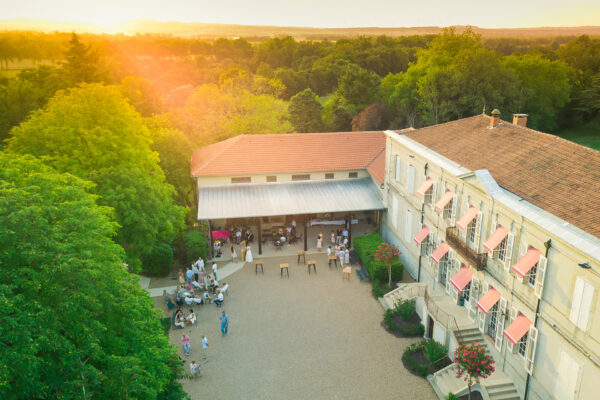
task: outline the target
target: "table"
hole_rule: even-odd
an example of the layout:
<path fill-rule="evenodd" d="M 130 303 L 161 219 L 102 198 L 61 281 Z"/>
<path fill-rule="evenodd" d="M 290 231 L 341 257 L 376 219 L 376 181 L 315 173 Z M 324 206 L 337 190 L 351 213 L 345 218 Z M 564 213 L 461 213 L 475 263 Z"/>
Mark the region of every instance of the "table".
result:
<path fill-rule="evenodd" d="M 289 272 L 288 263 L 282 263 L 280 264 L 280 268 L 281 278 L 283 275 L 283 271 L 285 268 L 288 277 L 289 279 Z"/>
<path fill-rule="evenodd" d="M 308 266 L 308 274 L 310 275 L 311 266 L 313 267 L 315 274 L 316 272 L 316 261 L 314 260 L 309 260 L 307 264 Z"/>
<path fill-rule="evenodd" d="M 343 271 L 342 280 L 346 279 L 349 281 L 350 281 L 351 271 L 352 273 L 352 268 L 349 266 L 345 267 L 344 267 L 342 271 Z"/>
<path fill-rule="evenodd" d="M 255 261 L 255 274 L 257 274 L 257 269 L 259 264 L 261 267 L 261 271 L 264 276 L 263 261 L 262 259 L 258 259 L 256 260 Z"/>
<path fill-rule="evenodd" d="M 230 236 L 230 232 L 226 230 L 214 230 L 213 229 L 212 234 L 213 239 L 228 239 Z"/>
<path fill-rule="evenodd" d="M 297 262 L 299 265 L 300 261 L 301 256 L 302 257 L 304 265 L 305 263 L 306 265 L 305 253 L 304 251 L 300 251 L 299 253 L 298 251 L 298 258 Z"/>
<path fill-rule="evenodd" d="M 337 268 L 337 260 L 338 260 L 337 256 L 333 255 L 332 255 L 328 257 L 329 262 L 328 263 L 331 270 L 331 266 L 332 260 L 335 264 L 336 270 Z"/>

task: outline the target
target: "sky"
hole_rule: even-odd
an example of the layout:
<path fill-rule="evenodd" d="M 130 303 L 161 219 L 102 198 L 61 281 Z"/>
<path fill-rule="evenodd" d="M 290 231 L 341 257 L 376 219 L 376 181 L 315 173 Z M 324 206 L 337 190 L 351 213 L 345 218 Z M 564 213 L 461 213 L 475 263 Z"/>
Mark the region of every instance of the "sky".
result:
<path fill-rule="evenodd" d="M 94 23 L 106 28 L 113 28 L 123 22 L 136 19 L 147 18 L 165 21 L 197 22 L 254 25 L 298 26 L 319 27 L 356 27 L 360 26 L 397 27 L 470 25 L 487 28 L 557 26 L 579 26 L 600 24 L 600 0 L 506 0 L 502 1 L 434 0 L 405 1 L 401 0 L 370 0 L 361 2 L 348 0 L 251 0 L 89 0 L 0 0 L 0 19 L 25 18 L 40 20 Z"/>

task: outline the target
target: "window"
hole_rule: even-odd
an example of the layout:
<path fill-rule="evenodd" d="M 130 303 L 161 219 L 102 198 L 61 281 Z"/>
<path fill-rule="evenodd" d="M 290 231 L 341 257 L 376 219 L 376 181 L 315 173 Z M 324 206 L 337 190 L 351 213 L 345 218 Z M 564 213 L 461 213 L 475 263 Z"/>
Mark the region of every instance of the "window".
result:
<path fill-rule="evenodd" d="M 415 183 L 415 167 L 411 165 L 409 165 L 407 171 L 407 178 L 406 183 L 407 191 L 410 193 L 414 193 L 415 189 L 414 187 Z"/>
<path fill-rule="evenodd" d="M 502 262 L 505 262 L 506 250 L 506 245 L 507 239 L 505 238 L 498 246 L 495 250 L 496 255 L 495 253 L 497 259 Z"/>
<path fill-rule="evenodd" d="M 464 304 L 468 303 L 470 298 L 471 283 L 470 283 L 466 285 L 462 292 L 462 297 L 464 301 Z"/>
<path fill-rule="evenodd" d="M 349 178 L 358 178 L 358 173 L 356 172 L 350 172 L 349 174 Z"/>
<path fill-rule="evenodd" d="M 235 184 L 238 183 L 250 183 L 251 181 L 251 177 L 232 177 L 230 182 Z"/>
<path fill-rule="evenodd" d="M 517 344 L 517 350 L 519 355 L 524 358 L 526 357 L 527 343 L 528 337 L 528 333 L 526 333 L 520 340 Z"/>
<path fill-rule="evenodd" d="M 424 204 L 427 205 L 431 205 L 433 204 L 435 200 L 433 195 L 434 189 L 434 183 L 424 194 Z"/>
<path fill-rule="evenodd" d="M 310 174 L 302 174 L 300 175 L 292 175 L 292 181 L 299 181 L 306 180 L 310 180 Z"/>
<path fill-rule="evenodd" d="M 528 278 L 528 284 L 533 287 L 535 287 L 536 283 L 537 273 L 537 264 L 533 266 L 529 273 Z"/>
<path fill-rule="evenodd" d="M 580 277 L 577 277 L 574 289 L 571 310 L 569 319 L 582 330 L 587 331 L 590 313 L 595 290 L 593 286 Z"/>
<path fill-rule="evenodd" d="M 395 178 L 396 182 L 400 182 L 401 180 L 402 161 L 401 160 L 399 156 L 396 156 L 395 161 Z"/>
<path fill-rule="evenodd" d="M 467 227 L 466 237 L 468 242 L 471 246 L 475 243 L 476 230 L 477 228 L 476 219 L 475 219 L 471 221 Z"/>
<path fill-rule="evenodd" d="M 266 182 L 277 182 L 277 177 L 275 176 L 267 176 L 266 180 L 268 181 Z"/>
<path fill-rule="evenodd" d="M 326 173 L 325 175 L 325 179 L 334 179 L 334 173 Z"/>
<path fill-rule="evenodd" d="M 397 228 L 398 214 L 398 198 L 394 195 L 392 195 L 392 204 L 391 213 L 387 214 L 390 216 L 391 220 L 391 225 L 395 228 Z"/>
<path fill-rule="evenodd" d="M 452 212 L 454 199 L 451 199 L 444 208 L 443 213 L 444 218 L 451 220 L 452 218 Z"/>
<path fill-rule="evenodd" d="M 449 263 L 448 264 L 447 256 L 443 256 L 445 257 L 440 261 L 439 266 L 440 264 L 440 277 L 439 282 L 444 286 L 446 285 Z"/>

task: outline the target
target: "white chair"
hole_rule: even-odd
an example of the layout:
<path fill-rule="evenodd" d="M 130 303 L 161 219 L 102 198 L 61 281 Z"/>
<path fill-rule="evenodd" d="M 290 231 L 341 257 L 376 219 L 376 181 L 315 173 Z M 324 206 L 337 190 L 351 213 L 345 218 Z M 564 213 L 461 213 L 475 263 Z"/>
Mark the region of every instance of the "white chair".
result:
<path fill-rule="evenodd" d="M 229 284 L 226 284 L 219 290 L 223 293 L 228 296 L 228 292 Z"/>

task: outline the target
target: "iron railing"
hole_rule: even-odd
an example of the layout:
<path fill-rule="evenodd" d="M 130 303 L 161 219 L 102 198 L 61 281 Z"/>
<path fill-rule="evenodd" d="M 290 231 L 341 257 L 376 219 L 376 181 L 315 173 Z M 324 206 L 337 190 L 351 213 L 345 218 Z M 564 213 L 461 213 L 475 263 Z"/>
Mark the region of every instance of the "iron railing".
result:
<path fill-rule="evenodd" d="M 487 253 L 478 253 L 469 246 L 459 235 L 456 227 L 448 227 L 446 230 L 446 242 L 472 266 L 478 270 L 482 270 L 486 267 L 487 261 Z"/>

